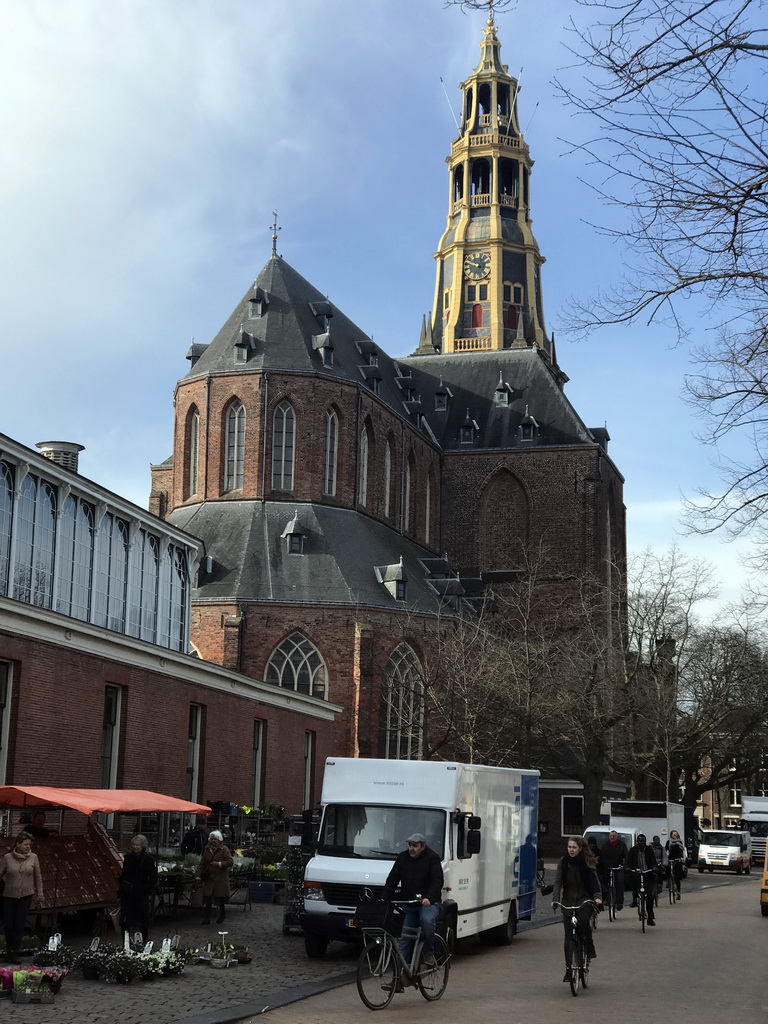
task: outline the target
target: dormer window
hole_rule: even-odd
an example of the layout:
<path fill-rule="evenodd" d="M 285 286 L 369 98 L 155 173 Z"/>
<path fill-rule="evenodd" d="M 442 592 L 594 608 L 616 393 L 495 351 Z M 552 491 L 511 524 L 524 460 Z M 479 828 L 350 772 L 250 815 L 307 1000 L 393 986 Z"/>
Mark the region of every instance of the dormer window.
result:
<path fill-rule="evenodd" d="M 247 362 L 251 351 L 255 348 L 254 338 L 244 330 L 241 324 L 240 332 L 235 341 L 234 346 L 234 354 L 236 363 L 243 363 Z"/>
<path fill-rule="evenodd" d="M 312 336 L 312 343 L 313 349 L 319 352 L 321 356 L 323 366 L 327 368 L 333 367 L 334 363 L 333 354 L 333 343 L 331 338 L 330 325 L 329 328 L 325 333 Z"/>
<path fill-rule="evenodd" d="M 298 519 L 298 511 L 295 511 L 293 519 L 286 526 L 281 536 L 286 542 L 287 553 L 299 555 L 303 554 L 305 534 Z"/>
<path fill-rule="evenodd" d="M 366 354 L 367 358 L 367 365 L 372 367 L 378 366 L 378 356 L 375 352 L 370 352 Z"/>
<path fill-rule="evenodd" d="M 520 430 L 520 434 L 521 440 L 532 440 L 534 435 L 534 429 L 532 423 L 525 423 L 521 425 Z"/>
<path fill-rule="evenodd" d="M 509 404 L 509 391 L 505 388 L 500 388 L 495 391 L 495 403 L 497 407 L 507 407 Z"/>
<path fill-rule="evenodd" d="M 381 583 L 394 599 L 398 601 L 405 601 L 407 597 L 407 585 L 408 581 L 401 556 L 399 564 L 380 566 L 374 566 L 374 571 L 377 582 Z"/>
<path fill-rule="evenodd" d="M 472 426 L 462 426 L 460 429 L 460 442 L 463 444 L 472 444 L 474 440 L 474 430 Z"/>
<path fill-rule="evenodd" d="M 446 392 L 436 392 L 434 398 L 435 398 L 434 405 L 435 411 L 446 411 L 448 407 L 448 396 Z"/>
<path fill-rule="evenodd" d="M 264 304 L 263 300 L 258 298 L 249 300 L 249 317 L 253 319 L 260 318 L 264 315 Z"/>
<path fill-rule="evenodd" d="M 333 357 L 333 349 L 329 348 L 323 348 L 322 351 L 322 356 L 323 366 L 327 368 L 332 368 L 334 364 Z"/>
<path fill-rule="evenodd" d="M 407 596 L 407 581 L 403 580 L 395 581 L 395 599 L 399 601 L 405 601 Z"/>

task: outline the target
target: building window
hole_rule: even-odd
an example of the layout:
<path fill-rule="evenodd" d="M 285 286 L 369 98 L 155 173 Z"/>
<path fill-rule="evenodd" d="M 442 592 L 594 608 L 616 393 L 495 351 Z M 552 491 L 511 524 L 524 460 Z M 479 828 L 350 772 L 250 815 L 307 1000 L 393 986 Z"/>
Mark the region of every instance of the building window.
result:
<path fill-rule="evenodd" d="M 249 316 L 251 319 L 263 317 L 264 312 L 264 301 L 258 298 L 249 300 Z"/>
<path fill-rule="evenodd" d="M 511 302 L 512 292 L 511 285 L 507 284 L 503 284 L 503 302 L 507 303 Z"/>
<path fill-rule="evenodd" d="M 561 836 L 583 835 L 583 796 L 564 796 L 561 797 Z"/>
<path fill-rule="evenodd" d="M 315 737 L 315 733 L 308 730 L 305 733 L 304 756 L 303 808 L 308 808 L 312 807 L 314 802 L 312 791 L 313 771 L 314 767 Z"/>
<path fill-rule="evenodd" d="M 432 483 L 431 478 L 428 474 L 426 485 L 424 500 L 424 532 L 425 544 L 429 547 L 430 539 L 431 512 L 432 494 Z"/>
<path fill-rule="evenodd" d="M 358 502 L 360 506 L 365 507 L 367 503 L 368 479 L 369 443 L 368 434 L 365 424 L 360 434 L 358 477 Z"/>
<path fill-rule="evenodd" d="M 488 297 L 488 285 L 479 285 L 479 300 L 482 302 L 487 301 Z"/>
<path fill-rule="evenodd" d="M 277 647 L 271 656 L 266 668 L 265 678 L 266 682 L 286 689 L 320 698 L 326 700 L 327 676 L 325 664 L 317 649 L 308 639 L 298 632 L 294 632 Z"/>
<path fill-rule="evenodd" d="M 395 599 L 399 601 L 405 601 L 407 597 L 407 581 L 397 580 L 395 583 Z"/>
<path fill-rule="evenodd" d="M 382 756 L 394 759 L 420 759 L 422 754 L 422 743 L 424 704 L 424 685 L 421 665 L 415 653 L 409 645 L 401 644 L 393 652 L 385 667 L 385 684 L 383 694 L 381 749 Z"/>
<path fill-rule="evenodd" d="M 7 595 L 9 587 L 11 530 L 13 513 L 13 501 L 14 479 L 12 467 L 7 463 L 0 461 L 0 595 Z"/>
<path fill-rule="evenodd" d="M 7 761 L 10 726 L 11 698 L 12 691 L 11 680 L 11 664 L 6 662 L 0 662 L 0 785 L 5 785 L 7 774 Z"/>
<path fill-rule="evenodd" d="M 38 481 L 36 477 L 28 475 L 22 483 L 18 502 L 14 580 L 14 598 L 42 607 L 50 608 L 52 603 L 57 502 L 54 488 L 45 481 Z"/>
<path fill-rule="evenodd" d="M 518 310 L 516 306 L 512 305 L 507 307 L 506 314 L 506 328 L 512 330 L 516 330 L 518 323 Z"/>
<path fill-rule="evenodd" d="M 325 419 L 325 435 L 323 481 L 323 493 L 333 496 L 336 492 L 337 455 L 338 441 L 338 419 L 334 410 L 328 410 Z"/>
<path fill-rule="evenodd" d="M 515 305 L 522 305 L 523 299 L 523 289 L 521 285 L 515 285 L 513 289 L 513 301 Z"/>
<path fill-rule="evenodd" d="M 295 413 L 289 402 L 282 402 L 276 407 L 273 417 L 273 446 L 272 489 L 289 491 L 293 490 L 294 484 L 295 438 Z"/>
<path fill-rule="evenodd" d="M 199 484 L 199 442 L 200 420 L 199 412 L 195 408 L 189 420 L 188 455 L 188 477 L 189 483 L 187 496 L 191 496 L 197 493 Z"/>
<path fill-rule="evenodd" d="M 244 458 L 244 448 L 246 415 L 244 406 L 238 401 L 232 404 L 227 412 L 226 429 L 226 452 L 225 491 L 238 490 L 243 488 Z"/>
<path fill-rule="evenodd" d="M 100 789 L 113 789 L 117 787 L 120 744 L 119 742 L 122 698 L 121 687 L 109 684 L 105 686 L 103 714 L 102 748 L 100 782 Z"/>
<path fill-rule="evenodd" d="M 89 621 L 92 586 L 93 552 L 94 542 L 94 512 L 92 507 L 84 502 L 79 501 L 75 518 L 73 574 L 72 581 L 72 597 L 70 614 L 85 621 Z"/>
<path fill-rule="evenodd" d="M 533 440 L 534 436 L 534 429 L 533 424 L 529 423 L 521 424 L 520 430 L 520 434 L 521 440 L 527 441 L 529 440 Z"/>
<path fill-rule="evenodd" d="M 436 392 L 434 400 L 434 405 L 435 411 L 446 411 L 448 407 L 448 395 L 444 392 Z"/>
<path fill-rule="evenodd" d="M 253 733 L 252 766 L 252 791 L 251 802 L 254 807 L 258 807 L 262 803 L 263 791 L 263 769 L 264 751 L 263 747 L 265 728 L 265 721 L 255 718 Z"/>
<path fill-rule="evenodd" d="M 729 789 L 729 803 L 730 807 L 740 807 L 742 800 L 742 791 L 740 782 L 730 784 Z"/>
<path fill-rule="evenodd" d="M 474 440 L 474 428 L 471 426 L 461 426 L 460 431 L 460 444 L 472 444 Z"/>
<path fill-rule="evenodd" d="M 391 443 L 388 439 L 385 446 L 384 461 L 384 492 L 383 513 L 385 517 L 389 517 L 391 510 L 391 493 L 392 471 L 392 460 Z"/>
<path fill-rule="evenodd" d="M 467 302 L 475 302 L 477 298 L 477 285 L 467 285 Z"/>
<path fill-rule="evenodd" d="M 188 730 L 187 766 L 187 799 L 193 802 L 198 801 L 199 785 L 199 769 L 202 727 L 202 706 L 192 702 L 189 707 Z"/>
<path fill-rule="evenodd" d="M 402 518 L 403 522 L 403 528 L 405 532 L 410 532 L 411 526 L 411 499 L 412 477 L 412 465 L 410 457 L 406 463 L 405 470 Z"/>

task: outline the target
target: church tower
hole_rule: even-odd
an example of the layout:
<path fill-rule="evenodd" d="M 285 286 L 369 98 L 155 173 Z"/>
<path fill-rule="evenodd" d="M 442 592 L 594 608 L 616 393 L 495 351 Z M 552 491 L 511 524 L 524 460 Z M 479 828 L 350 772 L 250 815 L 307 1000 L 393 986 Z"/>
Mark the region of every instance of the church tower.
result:
<path fill-rule="evenodd" d="M 551 343 L 545 331 L 539 269 L 544 261 L 532 232 L 530 210 L 530 182 L 533 163 L 519 125 L 517 105 L 519 83 L 501 62 L 496 26 L 491 15 L 484 32 L 479 63 L 471 75 L 460 85 L 463 95 L 461 126 L 448 158 L 449 186 L 447 226 L 436 251 L 436 283 L 431 324 L 422 329 L 418 355 L 436 351 L 446 354 L 537 347 L 550 362 L 554 362 Z"/>

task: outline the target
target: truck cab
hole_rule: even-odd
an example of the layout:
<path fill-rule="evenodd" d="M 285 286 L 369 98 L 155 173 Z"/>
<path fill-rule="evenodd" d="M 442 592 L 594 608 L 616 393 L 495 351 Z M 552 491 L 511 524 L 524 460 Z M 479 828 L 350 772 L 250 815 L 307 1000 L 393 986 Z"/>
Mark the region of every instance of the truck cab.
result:
<path fill-rule="evenodd" d="M 748 831 L 712 830 L 703 830 L 698 855 L 698 872 L 703 873 L 705 869 L 711 873 L 716 869 L 733 871 L 737 874 L 751 874 L 751 837 Z"/>

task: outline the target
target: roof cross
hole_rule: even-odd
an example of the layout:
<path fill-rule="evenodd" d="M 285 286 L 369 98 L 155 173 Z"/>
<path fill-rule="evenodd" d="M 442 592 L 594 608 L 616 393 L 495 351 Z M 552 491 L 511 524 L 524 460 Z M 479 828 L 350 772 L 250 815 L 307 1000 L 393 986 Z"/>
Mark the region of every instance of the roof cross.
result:
<path fill-rule="evenodd" d="M 277 240 L 279 231 L 283 228 L 277 224 L 277 219 L 278 215 L 277 210 L 273 211 L 274 221 L 269 227 L 272 232 L 272 255 L 273 257 L 277 256 Z"/>

